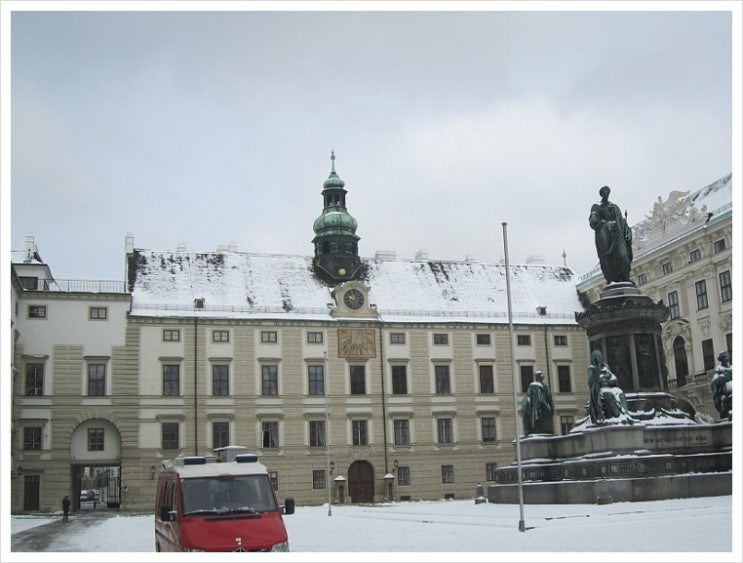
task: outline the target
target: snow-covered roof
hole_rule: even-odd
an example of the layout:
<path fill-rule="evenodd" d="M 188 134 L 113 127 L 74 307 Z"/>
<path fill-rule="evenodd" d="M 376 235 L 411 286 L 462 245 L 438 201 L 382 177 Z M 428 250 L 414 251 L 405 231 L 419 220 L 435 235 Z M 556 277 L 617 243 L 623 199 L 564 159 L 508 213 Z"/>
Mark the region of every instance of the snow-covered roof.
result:
<path fill-rule="evenodd" d="M 138 316 L 194 316 L 194 299 L 205 299 L 198 316 L 217 318 L 270 318 L 332 320 L 330 310 L 334 305 L 331 287 L 314 275 L 311 257 L 307 256 L 221 252 L 205 253 L 135 250 L 132 295 L 132 314 Z M 358 281 L 370 288 L 369 300 L 384 321 L 418 322 L 471 321 L 501 323 L 509 322 L 505 265 L 474 262 L 418 260 L 383 260 L 362 258 L 363 274 Z M 513 322 L 542 324 L 575 324 L 574 312 L 582 309 L 575 289 L 576 275 L 569 267 L 536 264 L 510 266 L 512 315 Z M 539 315 L 538 307 L 546 307 L 546 315 Z"/>

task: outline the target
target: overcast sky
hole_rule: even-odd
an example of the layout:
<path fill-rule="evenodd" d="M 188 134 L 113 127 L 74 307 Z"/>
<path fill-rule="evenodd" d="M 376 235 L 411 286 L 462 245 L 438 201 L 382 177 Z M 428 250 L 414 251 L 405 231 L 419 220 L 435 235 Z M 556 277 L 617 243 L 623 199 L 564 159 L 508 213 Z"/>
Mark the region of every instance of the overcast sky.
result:
<path fill-rule="evenodd" d="M 324 11 L 282 12 L 185 12 L 178 1 L 161 4 L 162 12 L 13 12 L 11 18 L 11 80 L 12 121 L 11 248 L 23 249 L 24 234 L 34 234 L 42 257 L 60 279 L 124 279 L 124 237 L 131 232 L 139 249 L 174 250 L 180 244 L 200 253 L 234 241 L 239 251 L 312 255 L 313 222 L 322 210 L 321 188 L 330 171 L 330 150 L 336 151 L 336 171 L 346 183 L 348 211 L 359 221 L 360 255 L 372 258 L 377 250 L 391 250 L 404 259 L 425 248 L 432 259 L 497 262 L 504 257 L 502 222 L 508 222 L 509 262 L 516 264 L 538 254 L 549 264 L 562 264 L 564 248 L 568 266 L 585 273 L 598 263 L 587 215 L 603 184 L 612 187 L 611 199 L 628 212 L 630 224 L 642 220 L 657 199 L 673 190 L 697 190 L 733 171 L 733 21 L 741 12 L 680 11 L 677 2 L 659 3 L 660 11 L 502 11 L 497 4 L 479 3 L 480 12 L 434 11 L 426 3 L 410 3 L 411 11 L 329 11 L 352 3 L 304 4 Z M 606 2 L 581 2 L 581 9 L 603 8 Z M 80 4 L 94 11 L 95 1 Z"/>

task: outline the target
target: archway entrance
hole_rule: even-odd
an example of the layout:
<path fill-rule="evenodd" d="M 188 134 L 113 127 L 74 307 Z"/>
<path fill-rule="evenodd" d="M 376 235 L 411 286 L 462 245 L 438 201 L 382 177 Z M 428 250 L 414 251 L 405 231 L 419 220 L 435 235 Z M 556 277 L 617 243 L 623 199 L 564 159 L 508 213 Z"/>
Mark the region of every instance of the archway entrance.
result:
<path fill-rule="evenodd" d="M 352 503 L 373 503 L 374 499 L 374 470 L 370 463 L 365 461 L 355 461 L 350 466 L 348 472 L 348 492 Z"/>
<path fill-rule="evenodd" d="M 83 422 L 73 431 L 70 442 L 72 505 L 74 511 L 119 508 L 121 501 L 121 470 L 120 461 L 121 453 L 121 441 L 119 431 L 110 421 L 103 419 L 90 419 Z"/>

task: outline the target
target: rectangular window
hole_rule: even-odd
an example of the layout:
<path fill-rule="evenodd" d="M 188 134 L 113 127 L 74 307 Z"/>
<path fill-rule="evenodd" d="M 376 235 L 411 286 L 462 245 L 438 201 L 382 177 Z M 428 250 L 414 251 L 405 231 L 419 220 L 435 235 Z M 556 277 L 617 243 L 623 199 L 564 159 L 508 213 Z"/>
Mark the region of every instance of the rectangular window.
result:
<path fill-rule="evenodd" d="M 308 368 L 308 389 L 309 395 L 324 395 L 324 366 L 320 365 L 310 365 Z"/>
<path fill-rule="evenodd" d="M 367 420 L 352 420 L 352 441 L 353 445 L 357 446 L 368 445 L 367 428 Z"/>
<path fill-rule="evenodd" d="M 531 345 L 531 339 L 530 335 L 519 334 L 518 336 L 517 334 L 517 345 L 522 346 L 527 346 Z"/>
<path fill-rule="evenodd" d="M 307 343 L 312 344 L 319 344 L 323 343 L 323 332 L 311 331 L 307 333 Z"/>
<path fill-rule="evenodd" d="M 442 465 L 441 467 L 442 483 L 448 484 L 450 483 L 454 483 L 454 470 L 453 465 Z"/>
<path fill-rule="evenodd" d="M 496 462 L 486 463 L 485 470 L 486 468 L 486 481 L 495 481 L 497 464 Z"/>
<path fill-rule="evenodd" d="M 447 345 L 448 343 L 448 334 L 444 333 L 434 333 L 433 336 L 433 341 L 434 345 Z"/>
<path fill-rule="evenodd" d="M 700 260 L 701 258 L 701 251 L 698 249 L 694 249 L 690 254 L 689 263 L 693 263 Z"/>
<path fill-rule="evenodd" d="M 220 364 L 212 366 L 212 392 L 214 396 L 227 396 L 230 394 L 229 387 L 229 366 Z"/>
<path fill-rule="evenodd" d="M 481 419 L 482 437 L 483 442 L 496 442 L 496 422 L 495 417 L 484 417 Z"/>
<path fill-rule="evenodd" d="M 405 333 L 399 332 L 392 332 L 394 333 L 390 333 L 390 343 L 393 344 L 405 344 Z"/>
<path fill-rule="evenodd" d="M 491 335 L 489 334 L 477 334 L 476 337 L 476 341 L 477 345 L 490 345 L 491 343 Z"/>
<path fill-rule="evenodd" d="M 35 319 L 45 319 L 47 315 L 47 310 L 46 306 L 38 305 L 30 305 L 28 308 L 28 318 Z"/>
<path fill-rule="evenodd" d="M 638 277 L 638 285 L 643 285 L 647 283 L 648 281 L 648 277 L 646 273 L 640 273 Z"/>
<path fill-rule="evenodd" d="M 529 365 L 521 365 L 520 368 L 521 382 L 522 392 L 526 392 L 529 386 L 534 380 L 534 370 L 533 366 Z"/>
<path fill-rule="evenodd" d="M 726 244 L 724 239 L 716 240 L 713 244 L 713 249 L 715 253 L 717 253 L 721 252 L 726 249 Z"/>
<path fill-rule="evenodd" d="M 567 435 L 572 427 L 574 426 L 574 416 L 560 416 L 561 435 Z"/>
<path fill-rule="evenodd" d="M 365 367 L 356 365 L 354 366 L 350 366 L 350 391 L 352 395 L 362 395 L 366 393 L 365 384 Z"/>
<path fill-rule="evenodd" d="M 553 337 L 553 341 L 555 346 L 568 346 L 568 336 L 566 335 L 554 335 Z"/>
<path fill-rule="evenodd" d="M 23 449 L 29 451 L 37 451 L 42 449 L 42 427 L 24 427 L 23 437 L 24 437 Z"/>
<path fill-rule="evenodd" d="M 44 393 L 44 364 L 40 363 L 27 363 L 25 370 L 26 377 L 25 380 L 25 396 L 42 396 Z"/>
<path fill-rule="evenodd" d="M 309 421 L 310 443 L 310 447 L 325 447 L 325 421 Z"/>
<path fill-rule="evenodd" d="M 680 307 L 678 293 L 677 291 L 671 291 L 668 294 L 669 319 L 675 319 L 680 317 Z"/>
<path fill-rule="evenodd" d="M 277 341 L 277 332 L 275 331 L 262 331 L 261 334 L 261 342 L 264 343 L 276 343 Z"/>
<path fill-rule="evenodd" d="M 180 341 L 180 329 L 163 329 L 162 333 L 162 337 L 163 341 L 170 342 L 176 342 Z"/>
<path fill-rule="evenodd" d="M 229 426 L 229 422 L 225 421 L 212 422 L 212 446 L 214 449 L 224 447 L 230 445 Z"/>
<path fill-rule="evenodd" d="M 453 430 L 452 419 L 448 418 L 437 418 L 438 440 L 438 444 L 444 444 L 453 443 Z"/>
<path fill-rule="evenodd" d="M 712 339 L 708 339 L 703 341 L 702 342 L 702 350 L 704 366 L 704 370 L 707 371 L 713 370 L 715 367 L 715 359 L 713 343 Z"/>
<path fill-rule="evenodd" d="M 271 395 L 273 396 L 278 395 L 278 366 L 274 365 L 262 365 L 262 395 Z"/>
<path fill-rule="evenodd" d="M 262 424 L 262 444 L 263 448 L 279 448 L 279 425 L 278 421 L 264 421 Z"/>
<path fill-rule="evenodd" d="M 230 340 L 230 332 L 227 330 L 214 330 L 212 333 L 213 342 L 218 343 L 228 343 Z"/>
<path fill-rule="evenodd" d="M 435 365 L 435 376 L 436 394 L 451 394 L 450 374 L 449 365 Z"/>
<path fill-rule="evenodd" d="M 405 419 L 397 419 L 393 421 L 394 431 L 394 441 L 395 445 L 409 445 L 410 441 L 409 420 Z"/>
<path fill-rule="evenodd" d="M 88 428 L 87 435 L 87 447 L 88 451 L 104 451 L 104 428 Z"/>
<path fill-rule="evenodd" d="M 179 450 L 179 422 L 162 422 L 161 428 L 162 450 Z"/>
<path fill-rule="evenodd" d="M 392 393 L 396 395 L 403 395 L 407 394 L 407 379 L 406 366 L 402 365 L 392 366 Z"/>
<path fill-rule="evenodd" d="M 107 311 L 108 311 L 107 307 L 94 307 L 90 306 L 89 309 L 89 320 L 103 320 L 107 319 Z"/>
<path fill-rule="evenodd" d="M 698 307 L 699 310 L 704 309 L 708 307 L 708 302 L 706 284 L 706 280 L 700 280 L 695 283 L 695 287 Z"/>
<path fill-rule="evenodd" d="M 478 366 L 479 370 L 480 394 L 494 394 L 494 382 L 493 365 L 488 365 L 482 364 Z"/>
<path fill-rule="evenodd" d="M 410 471 L 410 467 L 406 466 L 399 466 L 397 469 L 398 486 L 408 486 L 411 484 Z"/>
<path fill-rule="evenodd" d="M 88 396 L 105 396 L 106 371 L 106 364 L 88 364 Z"/>
<path fill-rule="evenodd" d="M 568 393 L 572 391 L 571 376 L 570 365 L 557 365 L 558 384 L 558 388 L 559 392 Z"/>
<path fill-rule="evenodd" d="M 165 364 L 163 367 L 163 395 L 168 396 L 176 396 L 180 395 L 179 386 L 179 365 L 169 364 Z"/>
<path fill-rule="evenodd" d="M 313 482 L 313 489 L 326 489 L 326 470 L 313 470 L 312 474 Z"/>
<path fill-rule="evenodd" d="M 721 293 L 721 298 L 722 302 L 728 302 L 732 300 L 732 288 L 730 270 L 724 271 L 719 274 L 720 289 Z"/>
<path fill-rule="evenodd" d="M 673 272 L 673 266 L 671 262 L 666 262 L 662 264 L 662 271 L 663 275 L 667 275 Z"/>

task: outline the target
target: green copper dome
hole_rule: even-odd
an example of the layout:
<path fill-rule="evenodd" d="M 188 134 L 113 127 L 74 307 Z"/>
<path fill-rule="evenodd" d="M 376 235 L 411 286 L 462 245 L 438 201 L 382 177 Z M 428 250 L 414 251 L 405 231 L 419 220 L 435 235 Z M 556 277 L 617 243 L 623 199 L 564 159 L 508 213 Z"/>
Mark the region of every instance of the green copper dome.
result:
<path fill-rule="evenodd" d="M 318 235 L 324 234 L 328 235 L 333 234 L 349 234 L 354 235 L 358 225 L 357 221 L 344 209 L 326 211 L 316 219 L 313 225 L 314 232 Z"/>
<path fill-rule="evenodd" d="M 323 210 L 321 215 L 314 221 L 313 228 L 315 236 L 312 242 L 315 248 L 315 257 L 313 263 L 315 270 L 319 275 L 332 283 L 352 279 L 357 275 L 361 264 L 358 254 L 358 242 L 360 238 L 356 233 L 358 225 L 357 220 L 347 212 L 345 199 L 346 195 L 345 182 L 337 175 L 334 165 L 335 155 L 331 150 L 331 173 L 324 183 L 322 192 L 323 200 Z"/>

